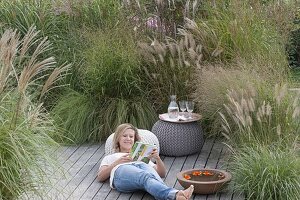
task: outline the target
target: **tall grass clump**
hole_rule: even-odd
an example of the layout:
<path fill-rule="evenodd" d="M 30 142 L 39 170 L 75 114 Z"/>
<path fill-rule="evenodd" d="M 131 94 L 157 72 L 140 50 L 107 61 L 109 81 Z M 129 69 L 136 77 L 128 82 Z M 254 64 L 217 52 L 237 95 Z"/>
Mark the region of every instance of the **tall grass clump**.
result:
<path fill-rule="evenodd" d="M 121 1 L 107 0 L 71 0 L 65 1 L 57 0 L 52 3 L 53 8 L 56 13 L 64 14 L 68 15 L 70 19 L 70 23 L 74 26 L 78 28 L 83 27 L 81 28 L 86 28 L 95 30 L 100 28 L 111 27 L 118 23 L 119 20 L 122 13 L 121 10 Z"/>
<path fill-rule="evenodd" d="M 258 145 L 257 147 L 245 147 L 235 154 L 234 155 L 231 167 L 231 172 L 233 176 L 234 186 L 237 191 L 244 191 L 246 199 L 269 200 L 291 200 L 300 199 L 300 157 L 292 150 L 283 150 L 276 148 L 269 148 Z"/>
<path fill-rule="evenodd" d="M 25 0 L 23 1 L 18 0 L 14 1 L 0 1 L 0 16 L 3 27 L 3 29 L 10 28 L 17 29 L 24 36 L 32 25 L 35 25 L 40 32 L 39 37 L 41 38 L 47 36 L 51 42 L 53 46 L 53 52 L 47 52 L 42 56 L 48 57 L 54 54 L 57 58 L 61 58 L 61 52 L 57 52 L 61 47 L 66 51 L 62 54 L 65 55 L 68 50 L 65 46 L 69 46 L 68 44 L 71 40 L 67 39 L 72 35 L 68 35 L 69 26 L 68 19 L 66 15 L 59 15 L 52 9 L 52 2 L 48 0 L 44 1 L 39 1 Z M 60 63 L 64 62 L 59 60 Z"/>
<path fill-rule="evenodd" d="M 243 60 L 243 62 L 248 64 L 251 69 L 269 76 L 269 79 L 283 79 L 287 77 L 288 66 L 285 53 L 285 43 L 275 25 L 268 20 L 259 8 L 264 7 L 252 7 L 248 1 L 243 1 L 231 0 L 229 4 L 221 3 L 213 7 L 210 5 L 203 4 L 202 12 L 193 20 L 188 20 L 185 26 L 187 31 L 193 34 L 195 38 L 203 47 L 203 56 L 208 58 L 210 62 L 235 63 Z"/>
<path fill-rule="evenodd" d="M 158 112 L 164 112 L 169 102 L 169 96 L 172 94 L 176 94 L 179 99 L 185 99 L 190 98 L 190 96 L 195 87 L 192 82 L 196 68 L 201 68 L 203 57 L 201 44 L 197 43 L 192 35 L 183 33 L 183 29 L 180 29 L 180 36 L 177 40 L 167 37 L 166 36 L 162 42 L 156 39 L 151 40 L 149 43 L 141 42 L 139 44 L 140 53 L 143 58 L 143 68 L 144 76 L 147 81 L 149 90 L 152 94 L 150 97 Z"/>
<path fill-rule="evenodd" d="M 44 57 L 55 56 L 57 62 L 60 64 L 66 61 L 73 62 L 72 75 L 68 76 L 68 82 L 78 90 L 80 86 L 79 79 L 77 76 L 77 67 L 80 66 L 82 58 L 80 49 L 81 50 L 85 45 L 82 38 L 85 33 L 91 29 L 95 30 L 115 26 L 119 21 L 121 2 L 119 1 L 105 0 L 95 0 L 91 1 L 81 0 L 66 0 L 68 1 L 56 0 L 33 1 L 31 0 L 16 0 L 12 1 L 0 0 L 0 12 L 1 24 L 0 29 L 4 30 L 8 28 L 18 29 L 22 35 L 25 35 L 30 26 L 35 25 L 40 32 L 39 36 L 43 37 L 47 36 L 52 45 L 52 51 L 43 54 Z M 53 104 L 59 94 L 53 94 L 47 98 L 47 104 Z"/>
<path fill-rule="evenodd" d="M 48 170 L 55 166 L 55 162 L 52 155 L 54 148 L 58 144 L 50 137 L 56 134 L 56 130 L 48 114 L 43 108 L 42 100 L 44 95 L 52 88 L 53 84 L 63 77 L 62 73 L 67 70 L 69 66 L 56 67 L 56 63 L 53 57 L 43 59 L 43 54 L 51 49 L 50 44 L 47 38 L 39 39 L 38 31 L 32 26 L 22 38 L 18 32 L 9 29 L 4 32 L 0 40 L 0 169 L 0 199 L 16 199 L 20 196 L 32 192 L 41 196 L 43 185 L 49 182 L 48 178 L 44 178 Z"/>
<path fill-rule="evenodd" d="M 64 133 L 64 137 L 56 137 L 55 140 L 61 143 L 74 143 L 72 142 L 81 143 L 88 141 L 96 141 L 100 139 L 99 130 L 101 127 L 100 121 L 97 117 L 95 108 L 98 105 L 94 105 L 91 96 L 74 91 L 70 89 L 66 91 L 64 96 L 60 97 L 54 107 L 51 111 L 53 118 Z"/>
<path fill-rule="evenodd" d="M 77 137 L 74 139 L 76 143 L 80 143 L 84 141 L 98 141 L 110 134 L 119 123 L 130 122 L 140 128 L 145 128 L 150 129 L 157 118 L 155 111 L 147 98 L 149 94 L 147 90 L 143 87 L 144 82 L 142 72 L 140 68 L 140 59 L 136 43 L 136 36 L 128 23 L 125 21 L 120 21 L 120 25 L 116 25 L 114 28 L 88 32 L 85 36 L 86 47 L 82 51 L 83 65 L 78 71 L 81 83 L 81 89 L 76 91 L 77 95 L 72 95 L 71 102 L 69 100 L 70 96 L 68 92 L 61 98 L 54 110 L 53 114 L 59 117 L 63 123 L 62 126 L 66 128 L 67 134 L 72 134 Z M 76 107 L 78 112 L 69 111 Z"/>
<path fill-rule="evenodd" d="M 127 16 L 129 16 L 132 21 L 135 25 L 136 30 L 145 34 L 151 37 L 155 37 L 161 40 L 166 36 L 176 38 L 177 34 L 178 28 L 183 26 L 185 17 L 189 17 L 192 18 L 195 14 L 199 6 L 200 2 L 196 0 L 191 1 L 181 0 L 173 1 L 175 0 L 153 0 L 147 1 L 141 0 L 131 1 L 123 0 L 123 6 L 124 10 Z"/>
<path fill-rule="evenodd" d="M 216 65 L 205 65 L 201 68 L 196 70 L 195 75 L 195 79 L 192 81 L 195 85 L 195 90 L 192 95 L 193 99 L 197 102 L 197 109 L 203 117 L 204 128 L 206 129 L 205 133 L 209 136 L 218 135 L 223 131 L 222 126 L 222 120 L 218 113 L 225 111 L 223 105 L 227 100 L 227 94 L 230 89 L 234 90 L 238 90 L 241 88 L 246 88 L 250 85 L 268 85 L 267 80 L 266 80 L 258 74 L 248 69 L 235 69 L 232 66 L 231 69 L 226 69 L 229 67 L 224 67 L 223 64 L 218 64 Z"/>
<path fill-rule="evenodd" d="M 229 102 L 224 104 L 226 111 L 227 118 L 224 114 L 220 113 L 223 121 L 224 134 L 230 141 L 234 147 L 263 145 L 262 146 L 274 145 L 279 147 L 283 145 L 288 147 L 295 143 L 299 142 L 300 124 L 299 126 L 300 118 L 300 104 L 299 94 L 294 94 L 296 91 L 289 91 L 286 83 L 282 86 L 276 85 L 273 91 L 266 88 L 261 87 L 257 89 L 253 88 L 238 91 L 234 90 L 229 91 L 227 95 Z"/>

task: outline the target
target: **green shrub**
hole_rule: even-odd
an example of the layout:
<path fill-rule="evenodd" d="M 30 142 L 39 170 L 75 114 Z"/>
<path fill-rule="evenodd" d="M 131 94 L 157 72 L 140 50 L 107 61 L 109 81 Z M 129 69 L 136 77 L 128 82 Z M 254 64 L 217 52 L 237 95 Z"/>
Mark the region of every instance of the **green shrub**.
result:
<path fill-rule="evenodd" d="M 55 138 L 59 141 L 65 143 L 75 143 L 79 144 L 87 141 L 92 142 L 96 142 L 104 139 L 112 133 L 119 124 L 128 122 L 133 124 L 139 128 L 150 129 L 157 119 L 157 116 L 151 104 L 145 98 L 137 97 L 130 100 L 119 98 L 104 98 L 100 100 L 96 100 L 91 96 L 73 91 L 69 91 L 59 100 L 52 111 L 52 113 L 56 122 L 62 128 L 65 137 Z"/>
<path fill-rule="evenodd" d="M 42 189 L 45 183 L 49 183 L 49 179 L 44 177 L 47 173 L 56 163 L 53 156 L 53 150 L 59 145 L 51 138 L 54 134 L 58 134 L 47 112 L 43 109 L 42 98 L 45 93 L 51 89 L 51 86 L 61 78 L 61 73 L 66 70 L 69 66 L 64 66 L 57 68 L 53 57 L 42 59 L 44 53 L 50 50 L 50 42 L 45 38 L 40 41 L 38 34 L 34 27 L 31 27 L 22 39 L 17 31 L 6 30 L 1 38 L 0 49 L 0 169 L 0 199 L 16 199 L 21 195 L 32 192 L 42 197 Z"/>
<path fill-rule="evenodd" d="M 294 68 L 296 72 L 298 72 L 300 68 L 300 9 L 299 7 L 298 14 L 295 18 L 294 23 L 294 31 L 293 29 L 290 33 L 289 43 L 287 45 L 287 50 L 289 61 L 289 65 L 293 68 Z"/>
<path fill-rule="evenodd" d="M 64 137 L 55 138 L 56 141 L 62 143 L 75 143 L 80 144 L 87 141 L 99 141 L 101 138 L 100 130 L 101 126 L 100 122 L 101 122 L 95 112 L 96 112 L 98 106 L 93 102 L 93 98 L 90 96 L 76 92 L 76 91 L 69 90 L 64 93 L 57 102 L 57 103 L 51 111 L 53 118 L 58 126 L 61 127 L 61 131 L 64 133 Z"/>
<path fill-rule="evenodd" d="M 282 145 L 290 146 L 295 143 L 299 142 L 300 125 L 300 96 L 295 94 L 295 91 L 289 91 L 286 84 L 282 86 L 276 85 L 273 91 L 261 85 L 257 90 L 253 87 L 243 90 L 230 90 L 227 95 L 229 103 L 224 104 L 228 117 L 220 113 L 223 119 L 224 135 L 229 139 L 233 146 L 238 147 L 245 146 L 255 146 L 258 144 L 267 146 L 270 145 Z"/>
<path fill-rule="evenodd" d="M 223 4 L 212 8 L 210 5 L 203 5 L 203 10 L 194 21 L 188 20 L 185 26 L 186 31 L 192 34 L 197 42 L 202 45 L 202 50 L 203 58 L 211 62 L 219 62 L 226 63 L 230 62 L 237 63 L 242 59 L 254 70 L 262 74 L 274 76 L 278 78 L 286 76 L 288 69 L 288 64 L 286 59 L 284 43 L 285 41 L 277 28 L 278 27 L 269 21 L 266 17 L 268 10 L 264 10 L 264 6 L 252 7 L 250 3 L 246 1 L 241 1 L 233 0 L 226 6 Z"/>
<path fill-rule="evenodd" d="M 94 32 L 92 32 L 86 35 L 88 47 L 82 51 L 85 62 L 81 70 L 83 86 L 88 93 L 93 95 L 97 98 L 106 97 L 114 98 L 115 97 L 129 99 L 144 93 L 141 87 L 142 80 L 140 76 L 140 58 L 138 54 L 134 36 L 131 30 L 118 26 L 113 29 Z"/>
<path fill-rule="evenodd" d="M 193 93 L 193 98 L 197 103 L 197 109 L 203 117 L 203 121 L 206 135 L 209 136 L 219 135 L 223 131 L 222 126 L 222 120 L 218 113 L 225 111 L 223 106 L 228 100 L 226 95 L 230 89 L 234 90 L 238 90 L 241 88 L 246 88 L 250 85 L 254 85 L 267 84 L 263 77 L 260 77 L 260 75 L 247 69 L 234 69 L 235 67 L 231 67 L 232 69 L 227 69 L 221 64 L 214 66 L 215 65 L 210 65 L 197 70 L 193 83 L 195 84 L 195 90 Z"/>
<path fill-rule="evenodd" d="M 68 1 L 62 1 L 53 3 L 56 11 L 60 13 L 69 15 L 71 24 L 78 28 L 82 27 L 86 27 L 94 30 L 103 28 L 108 27 L 112 28 L 121 19 L 120 16 L 122 16 L 121 7 L 121 1 L 109 0 L 92 0 L 88 1 L 84 0 L 70 0 Z"/>
<path fill-rule="evenodd" d="M 201 67 L 202 57 L 201 44 L 197 44 L 194 38 L 189 34 L 182 33 L 181 38 L 180 36 L 177 41 L 167 37 L 161 42 L 156 39 L 152 40 L 150 44 L 141 42 L 139 43 L 140 53 L 143 59 L 143 68 L 142 68 L 147 85 L 146 86 L 151 93 L 149 97 L 154 104 L 157 111 L 160 112 L 165 112 L 170 101 L 169 96 L 173 94 L 177 94 L 177 100 L 184 100 L 188 99 L 195 88 L 192 81 L 194 77 L 194 70 Z"/>
<path fill-rule="evenodd" d="M 145 80 L 142 79 L 142 72 L 140 68 L 140 58 L 136 43 L 136 36 L 129 27 L 123 20 L 120 25 L 108 30 L 105 29 L 86 33 L 85 38 L 86 46 L 82 51 L 82 59 L 83 57 L 82 67 L 78 69 L 78 78 L 80 78 L 80 90 L 76 89 L 76 92 L 72 91 L 67 91 L 58 102 L 52 112 L 60 126 L 66 130 L 66 135 L 70 136 L 75 143 L 81 143 L 86 141 L 95 142 L 103 139 L 110 134 L 120 123 L 129 122 L 140 128 L 150 129 L 157 118 L 155 111 L 147 98 L 150 93 L 144 87 Z"/>
<path fill-rule="evenodd" d="M 244 147 L 239 153 L 235 154 L 231 165 L 230 166 L 236 191 L 243 191 L 245 195 L 246 199 L 269 200 L 291 200 L 300 199 L 300 160 L 299 155 L 290 150 L 282 150 L 275 148 L 270 148 L 258 146 L 256 147 Z"/>

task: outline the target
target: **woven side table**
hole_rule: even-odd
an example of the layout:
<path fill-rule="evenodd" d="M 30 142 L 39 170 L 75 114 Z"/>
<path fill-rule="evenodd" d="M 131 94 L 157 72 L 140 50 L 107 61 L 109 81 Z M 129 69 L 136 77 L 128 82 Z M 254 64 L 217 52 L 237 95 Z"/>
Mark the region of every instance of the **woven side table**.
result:
<path fill-rule="evenodd" d="M 203 132 L 199 122 L 196 121 L 184 123 L 166 122 L 168 121 L 159 120 L 154 124 L 152 128 L 152 132 L 156 135 L 159 141 L 160 145 L 160 154 L 168 156 L 183 156 L 192 154 L 201 151 L 204 141 L 203 136 Z"/>

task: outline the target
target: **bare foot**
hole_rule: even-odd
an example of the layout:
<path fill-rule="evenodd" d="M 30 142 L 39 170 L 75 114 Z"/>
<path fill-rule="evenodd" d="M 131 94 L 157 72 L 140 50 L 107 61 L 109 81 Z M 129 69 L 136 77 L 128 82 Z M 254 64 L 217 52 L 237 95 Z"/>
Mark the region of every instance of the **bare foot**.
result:
<path fill-rule="evenodd" d="M 176 196 L 176 200 L 189 200 L 191 197 L 194 190 L 194 186 L 192 184 L 190 187 L 184 190 L 182 190 L 178 191 Z"/>

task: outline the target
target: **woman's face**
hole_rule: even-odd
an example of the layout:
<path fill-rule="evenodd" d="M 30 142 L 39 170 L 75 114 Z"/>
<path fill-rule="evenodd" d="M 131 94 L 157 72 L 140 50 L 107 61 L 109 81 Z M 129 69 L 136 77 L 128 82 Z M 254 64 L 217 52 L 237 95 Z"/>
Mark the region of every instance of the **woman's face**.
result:
<path fill-rule="evenodd" d="M 119 138 L 120 152 L 130 152 L 130 150 L 132 147 L 134 143 L 135 134 L 134 130 L 130 129 L 126 129 L 121 135 L 120 140 Z"/>

